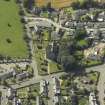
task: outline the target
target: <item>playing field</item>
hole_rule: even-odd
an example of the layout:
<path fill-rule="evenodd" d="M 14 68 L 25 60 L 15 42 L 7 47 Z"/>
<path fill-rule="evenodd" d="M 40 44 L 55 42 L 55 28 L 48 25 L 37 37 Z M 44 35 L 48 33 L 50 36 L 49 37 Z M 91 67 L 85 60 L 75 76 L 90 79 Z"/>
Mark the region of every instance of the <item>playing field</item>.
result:
<path fill-rule="evenodd" d="M 56 8 L 60 8 L 68 6 L 71 6 L 69 5 L 75 1 L 76 0 L 35 0 L 36 5 L 40 7 L 41 6 L 46 6 L 48 2 L 51 2 L 52 7 Z"/>
<path fill-rule="evenodd" d="M 23 30 L 23 26 L 20 21 L 20 18 L 18 14 L 19 13 L 19 9 L 16 3 L 15 4 L 15 0 L 10 0 L 8 1 L 4 0 L 0 0 L 0 55 L 7 56 L 9 56 L 13 58 L 19 58 L 17 57 L 24 58 L 28 57 L 28 52 L 26 43 L 23 39 L 24 32 Z"/>

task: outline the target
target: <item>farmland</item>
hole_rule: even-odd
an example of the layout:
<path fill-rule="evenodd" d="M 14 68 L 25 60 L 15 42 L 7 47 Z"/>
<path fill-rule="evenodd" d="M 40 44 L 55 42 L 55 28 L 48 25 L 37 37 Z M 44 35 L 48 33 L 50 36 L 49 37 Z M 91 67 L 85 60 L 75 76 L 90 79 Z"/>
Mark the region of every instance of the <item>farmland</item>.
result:
<path fill-rule="evenodd" d="M 51 6 L 55 8 L 60 8 L 68 6 L 71 6 L 69 5 L 75 1 L 76 0 L 35 0 L 36 5 L 40 7 L 41 6 L 47 6 L 45 5 L 49 2 L 51 2 Z"/>
<path fill-rule="evenodd" d="M 49 0 L 35 0 L 35 4 L 39 7 L 44 6 L 46 6 L 47 3 L 51 1 Z"/>
<path fill-rule="evenodd" d="M 23 26 L 20 21 L 19 10 L 19 9 L 16 3 L 15 4 L 15 0 L 10 0 L 8 1 L 4 0 L 0 0 L 0 55 L 4 56 L 8 56 L 12 58 L 24 58 L 28 57 L 28 53 L 27 46 L 26 42 L 23 40 L 24 30 L 23 31 Z"/>
<path fill-rule="evenodd" d="M 68 6 L 71 6 L 69 5 L 75 1 L 76 0 L 52 0 L 52 7 L 56 8 L 60 8 Z"/>

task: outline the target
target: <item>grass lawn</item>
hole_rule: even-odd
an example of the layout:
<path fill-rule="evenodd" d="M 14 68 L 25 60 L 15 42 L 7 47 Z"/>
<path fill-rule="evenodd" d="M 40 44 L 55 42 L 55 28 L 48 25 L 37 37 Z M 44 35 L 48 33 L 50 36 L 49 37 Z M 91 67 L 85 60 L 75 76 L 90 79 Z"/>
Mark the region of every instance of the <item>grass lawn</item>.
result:
<path fill-rule="evenodd" d="M 99 74 L 98 72 L 95 72 L 87 74 L 88 78 L 91 78 L 89 79 L 95 82 L 97 82 L 97 81 Z"/>
<path fill-rule="evenodd" d="M 49 64 L 49 68 L 51 75 L 53 73 L 62 72 L 63 71 L 63 67 L 62 66 L 57 64 L 56 62 L 50 61 Z"/>
<path fill-rule="evenodd" d="M 17 94 L 18 97 L 21 98 L 28 98 L 28 92 L 29 88 L 27 87 L 23 88 L 18 89 Z"/>
<path fill-rule="evenodd" d="M 18 13 L 19 13 L 19 9 L 16 3 L 15 4 L 15 0 L 5 1 L 7 0 L 0 0 L 0 54 L 4 56 L 10 56 L 12 58 L 24 58 L 28 57 L 28 53 L 30 52 L 28 52 L 26 43 L 23 39 L 24 32 L 23 30 L 23 26 L 20 21 L 20 17 Z"/>
<path fill-rule="evenodd" d="M 49 34 L 48 30 L 44 30 L 43 33 L 44 37 L 43 35 L 43 41 L 49 41 Z"/>
<path fill-rule="evenodd" d="M 88 46 L 88 41 L 84 40 L 81 40 L 77 42 L 77 45 L 83 47 L 84 46 Z"/>
<path fill-rule="evenodd" d="M 81 97 L 83 98 L 79 99 L 79 105 L 88 105 L 88 99 L 85 97 Z"/>
<path fill-rule="evenodd" d="M 101 65 L 102 63 L 103 62 L 99 61 L 87 60 L 89 61 L 85 61 L 84 64 L 86 67 L 96 66 L 97 65 Z"/>
<path fill-rule="evenodd" d="M 35 54 L 35 57 L 37 61 L 37 66 L 39 75 L 47 75 L 48 73 L 48 72 L 44 70 L 42 70 L 42 68 L 46 68 L 47 71 L 47 66 L 45 65 L 44 64 L 45 56 L 44 55 L 44 51 L 41 49 L 40 51 L 39 48 Z"/>
<path fill-rule="evenodd" d="M 41 13 L 40 16 L 46 18 L 50 17 L 49 16 L 49 14 L 46 10 L 46 12 Z"/>
<path fill-rule="evenodd" d="M 66 90 L 68 89 L 61 89 L 61 95 L 64 96 L 69 96 L 70 95 L 69 91 Z"/>
<path fill-rule="evenodd" d="M 23 98 L 28 98 L 29 95 L 34 97 L 39 96 L 40 87 L 39 89 L 40 85 L 41 84 L 37 83 L 35 84 L 34 84 L 28 87 L 21 88 L 17 90 L 17 95 L 20 99 Z"/>
<path fill-rule="evenodd" d="M 22 103 L 22 105 L 29 105 L 30 102 L 30 105 L 36 105 L 36 96 L 39 96 L 40 87 L 39 89 L 40 85 L 41 84 L 37 83 L 35 84 L 34 84 L 30 86 L 18 89 L 17 92 L 17 96 L 21 99 Z M 29 98 L 30 96 L 34 98 Z"/>

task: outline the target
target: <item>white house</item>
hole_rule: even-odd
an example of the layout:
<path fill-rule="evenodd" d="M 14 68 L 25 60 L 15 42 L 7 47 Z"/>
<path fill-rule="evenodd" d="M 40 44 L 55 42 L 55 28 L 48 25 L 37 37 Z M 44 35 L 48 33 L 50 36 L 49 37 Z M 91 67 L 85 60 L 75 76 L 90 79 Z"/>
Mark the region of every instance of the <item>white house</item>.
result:
<path fill-rule="evenodd" d="M 89 98 L 89 105 L 98 105 L 97 102 L 97 100 L 94 92 L 91 92 Z"/>
<path fill-rule="evenodd" d="M 60 94 L 60 82 L 58 78 L 54 77 L 53 78 L 53 86 L 54 84 L 53 89 L 55 94 Z"/>

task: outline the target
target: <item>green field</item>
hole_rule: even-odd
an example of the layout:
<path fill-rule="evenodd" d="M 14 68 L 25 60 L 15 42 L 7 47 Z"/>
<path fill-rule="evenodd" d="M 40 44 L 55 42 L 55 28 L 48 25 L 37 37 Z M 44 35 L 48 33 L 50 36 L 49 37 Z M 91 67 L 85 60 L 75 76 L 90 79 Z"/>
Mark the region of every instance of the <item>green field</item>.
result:
<path fill-rule="evenodd" d="M 18 6 L 15 2 L 15 0 L 10 0 L 8 1 L 4 0 L 0 0 L 0 55 L 6 56 L 10 56 L 12 58 L 24 58 L 28 57 L 28 53 L 29 53 L 27 49 L 27 45 L 23 38 L 24 33 L 23 26 L 20 21 L 19 11 L 19 7 Z"/>

